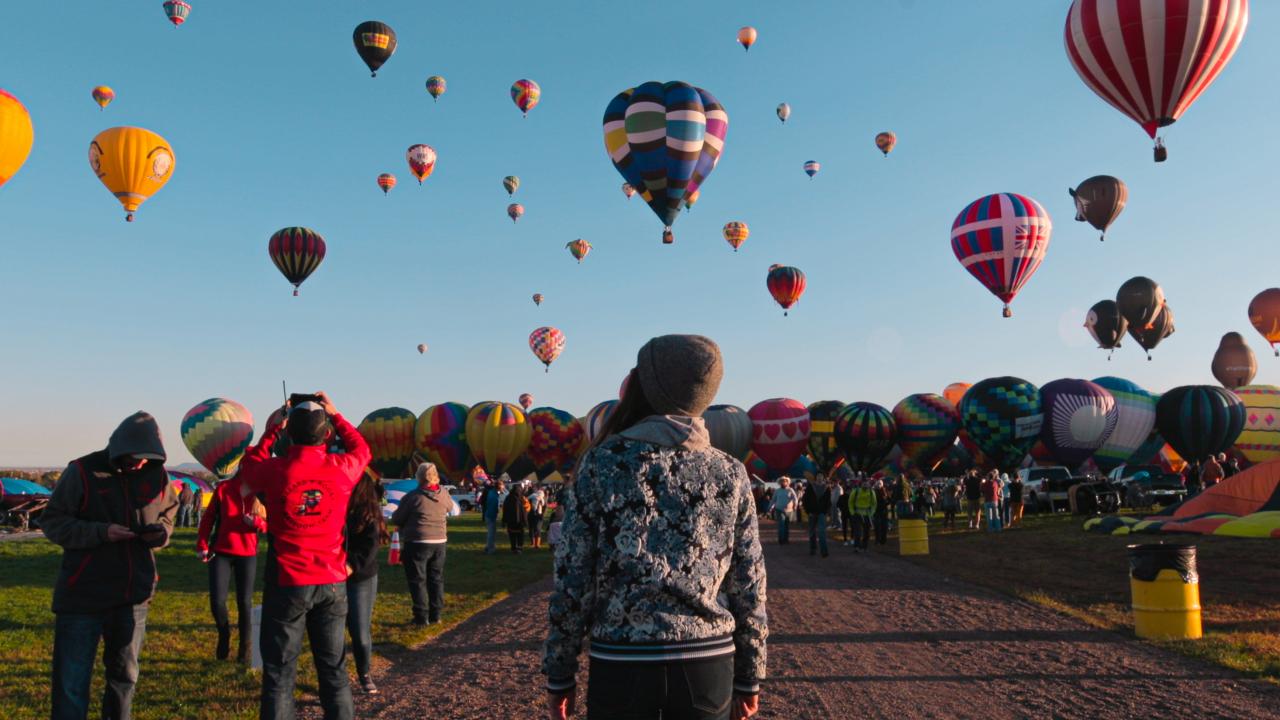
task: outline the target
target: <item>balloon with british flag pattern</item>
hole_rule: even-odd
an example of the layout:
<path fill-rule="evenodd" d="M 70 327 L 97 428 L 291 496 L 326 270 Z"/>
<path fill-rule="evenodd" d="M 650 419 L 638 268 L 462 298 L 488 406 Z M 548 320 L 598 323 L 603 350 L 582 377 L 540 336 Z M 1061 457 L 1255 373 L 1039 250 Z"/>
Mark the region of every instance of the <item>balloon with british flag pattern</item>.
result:
<path fill-rule="evenodd" d="M 998 193 L 979 198 L 964 208 L 955 219 L 951 232 L 951 241 L 953 252 L 964 268 L 1004 303 L 1004 318 L 1013 316 L 1009 305 L 1034 274 L 1044 259 L 1051 238 L 1052 222 L 1046 210 L 1035 199 L 1012 193 Z"/>

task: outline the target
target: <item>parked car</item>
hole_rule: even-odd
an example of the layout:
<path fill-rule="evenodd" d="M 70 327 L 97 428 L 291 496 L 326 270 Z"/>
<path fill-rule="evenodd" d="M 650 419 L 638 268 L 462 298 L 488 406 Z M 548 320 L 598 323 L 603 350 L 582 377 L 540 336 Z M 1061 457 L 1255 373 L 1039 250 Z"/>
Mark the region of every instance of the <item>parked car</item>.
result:
<path fill-rule="evenodd" d="M 1077 482 L 1067 468 L 1062 466 L 1023 468 L 1017 472 L 1024 485 L 1024 507 L 1033 512 L 1065 510 L 1069 508 L 1068 489 Z"/>
<path fill-rule="evenodd" d="M 1072 513 L 1085 515 L 1114 513 L 1119 511 L 1121 506 L 1121 492 L 1107 479 L 1101 476 L 1085 475 L 1073 477 L 1068 491 L 1069 507 Z"/>
<path fill-rule="evenodd" d="M 1181 475 L 1167 472 L 1158 465 L 1122 465 L 1110 473 L 1110 481 L 1119 489 L 1125 506 L 1130 507 L 1150 507 L 1156 505 L 1166 506 L 1182 501 L 1187 494 Z"/>
<path fill-rule="evenodd" d="M 462 512 L 468 512 L 476 507 L 475 499 L 473 494 L 469 492 L 463 491 L 452 485 L 442 485 L 450 497 L 459 507 Z"/>

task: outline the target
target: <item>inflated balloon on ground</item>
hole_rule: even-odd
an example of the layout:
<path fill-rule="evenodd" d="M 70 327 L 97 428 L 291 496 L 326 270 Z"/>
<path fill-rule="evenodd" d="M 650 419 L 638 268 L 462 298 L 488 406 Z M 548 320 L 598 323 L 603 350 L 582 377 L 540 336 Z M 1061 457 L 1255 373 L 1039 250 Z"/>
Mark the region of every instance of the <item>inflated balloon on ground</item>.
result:
<path fill-rule="evenodd" d="M 939 462 L 956 440 L 960 426 L 959 412 L 955 405 L 945 397 L 930 393 L 909 395 L 898 403 L 892 410 L 897 432 L 897 442 L 905 456 L 926 472 Z"/>
<path fill-rule="evenodd" d="M 485 402 L 474 406 L 467 415 L 466 435 L 474 460 L 491 476 L 496 476 L 506 471 L 527 449 L 531 436 L 531 428 L 523 411 L 514 404 L 498 402 Z"/>
<path fill-rule="evenodd" d="M 786 470 L 806 450 L 810 433 L 810 417 L 807 407 L 798 401 L 790 398 L 774 398 L 757 403 L 747 412 L 753 423 L 752 450 L 773 470 Z"/>
<path fill-rule="evenodd" d="M 857 472 L 870 473 L 878 470 L 895 446 L 897 439 L 897 428 L 891 411 L 877 404 L 868 402 L 854 402 L 841 409 L 834 421 L 834 435 L 835 441 L 849 468 Z"/>
<path fill-rule="evenodd" d="M 1239 450 L 1250 463 L 1258 464 L 1280 459 L 1280 389 L 1273 385 L 1249 385 L 1234 389 L 1234 394 L 1244 403 L 1245 415 L 1245 426 L 1235 443 L 1235 448 Z"/>
<path fill-rule="evenodd" d="M 746 457 L 751 448 L 753 425 L 747 411 L 737 406 L 720 404 L 711 406 L 704 411 L 703 416 L 710 438 L 711 445 L 739 460 Z"/>
<path fill-rule="evenodd" d="M 371 467 L 384 478 L 401 478 L 411 476 L 410 460 L 415 449 L 415 429 L 417 418 L 412 411 L 399 407 L 390 407 L 376 410 L 366 415 L 357 428 L 369 446 L 372 454 Z"/>
<path fill-rule="evenodd" d="M 1040 438 L 1049 452 L 1058 463 L 1074 471 L 1103 446 L 1113 432 L 1118 419 L 1115 399 L 1108 390 L 1090 381 L 1079 379 L 1060 379 L 1048 383 L 1040 388 L 1044 417 Z"/>
<path fill-rule="evenodd" d="M 1136 461 L 1131 459 L 1150 436 L 1155 424 L 1155 412 L 1157 397 L 1131 381 L 1120 378 L 1107 376 L 1094 379 L 1093 383 L 1110 392 L 1115 401 L 1116 420 L 1114 428 L 1109 436 L 1093 454 L 1092 460 L 1106 474 L 1125 463 L 1146 464 L 1146 460 Z M 1152 453 L 1159 449 L 1153 448 Z"/>
<path fill-rule="evenodd" d="M 211 473 L 220 478 L 225 478 L 234 474 L 254 435 L 253 417 L 246 407 L 235 401 L 223 398 L 212 398 L 198 404 L 189 410 L 182 419 L 180 431 L 183 442 L 194 458 Z"/>
<path fill-rule="evenodd" d="M 1202 463 L 1210 456 L 1226 451 L 1235 444 L 1245 425 L 1245 406 L 1235 394 L 1221 387 L 1201 385 L 1177 387 L 1163 394 L 1157 404 L 1156 421 L 1160 433 L 1174 451 L 1189 462 Z"/>
<path fill-rule="evenodd" d="M 468 406 L 455 402 L 445 402 L 428 408 L 417 419 L 414 432 L 416 449 L 422 452 L 447 477 L 456 483 L 465 478 L 472 465 L 470 449 L 466 437 L 466 421 L 469 410 Z"/>
<path fill-rule="evenodd" d="M 813 403 L 808 406 L 810 418 L 810 433 L 808 441 L 808 453 L 818 467 L 825 473 L 831 473 L 842 456 L 835 437 L 835 420 L 846 404 L 840 401 L 828 400 Z"/>
<path fill-rule="evenodd" d="M 1043 407 L 1039 390 L 1035 385 L 1020 378 L 1006 376 L 984 380 L 972 386 L 965 394 L 959 408 L 962 426 L 966 434 L 993 466 L 1007 472 L 1015 471 L 1038 439 L 1044 422 Z"/>

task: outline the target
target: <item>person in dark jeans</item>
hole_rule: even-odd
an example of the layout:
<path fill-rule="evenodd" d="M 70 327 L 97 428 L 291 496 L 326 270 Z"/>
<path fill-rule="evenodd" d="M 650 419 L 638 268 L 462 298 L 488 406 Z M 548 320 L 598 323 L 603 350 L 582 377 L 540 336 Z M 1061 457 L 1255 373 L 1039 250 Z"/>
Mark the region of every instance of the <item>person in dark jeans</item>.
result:
<path fill-rule="evenodd" d="M 424 463 L 418 466 L 415 476 L 419 484 L 417 488 L 404 496 L 390 522 L 400 528 L 404 544 L 402 559 L 413 607 L 413 623 L 420 625 L 432 624 L 440 621 L 444 599 L 444 570 L 447 541 L 447 517 L 453 502 L 439 481 L 438 470 L 434 464 Z"/>
<path fill-rule="evenodd" d="M 378 548 L 390 541 L 381 507 L 382 486 L 371 470 L 367 469 L 354 489 L 348 509 L 346 526 L 347 546 L 347 564 L 350 571 L 346 581 L 346 592 L 348 607 L 346 625 L 351 641 L 352 653 L 361 687 L 366 694 L 377 694 L 378 690 L 371 676 L 372 639 L 371 634 L 371 619 L 378 586 Z"/>
<path fill-rule="evenodd" d="M 876 481 L 873 491 L 876 497 L 876 504 L 872 519 L 876 544 L 882 546 L 887 543 L 888 522 L 888 514 L 890 506 L 888 493 L 882 481 Z"/>
<path fill-rule="evenodd" d="M 818 474 L 813 482 L 809 483 L 805 488 L 801 501 L 804 510 L 808 515 L 808 520 L 810 555 L 814 555 L 820 547 L 822 557 L 828 557 L 827 531 L 826 524 L 829 516 L 832 499 L 832 495 L 824 474 Z"/>
<path fill-rule="evenodd" d="M 290 720 L 295 717 L 294 689 L 304 630 L 309 639 L 319 687 L 319 698 L 325 720 L 352 720 L 354 711 L 345 658 L 344 633 L 348 604 L 345 582 L 349 573 L 344 537 L 350 496 L 371 458 L 369 446 L 353 425 L 341 415 L 323 392 L 310 396 L 294 397 L 286 404 L 287 420 L 282 422 L 282 413 L 273 414 L 261 441 L 247 452 L 241 464 L 242 493 L 264 493 L 270 531 L 260 641 L 263 664 L 260 720 Z M 283 457 L 272 457 L 271 450 L 286 427 L 291 442 Z M 346 452 L 328 452 L 331 436 L 335 434 Z"/>
<path fill-rule="evenodd" d="M 51 720 L 84 720 L 88 717 L 90 688 L 99 644 L 103 644 L 104 684 L 102 718 L 129 718 L 139 672 L 139 655 L 143 641 L 149 605 L 158 581 L 154 550 L 168 544 L 179 502 L 163 466 L 166 457 L 157 423 L 151 415 L 141 412 L 127 418 L 111 435 L 107 448 L 75 460 L 64 470 L 41 517 L 41 528 L 47 539 L 63 548 L 61 566 L 53 592 L 52 609 L 55 614 L 51 687 Z"/>
<path fill-rule="evenodd" d="M 519 483 L 515 483 L 504 502 L 502 512 L 502 520 L 507 530 L 512 552 L 518 554 L 523 551 L 523 543 L 524 533 L 528 522 L 529 502 L 525 497 L 523 486 Z"/>
<path fill-rule="evenodd" d="M 224 660 L 229 656 L 231 631 L 230 620 L 226 605 L 231 579 L 235 579 L 239 637 L 237 661 L 246 665 L 251 662 L 252 646 L 252 611 L 258 548 L 258 533 L 266 533 L 265 509 L 256 498 L 241 496 L 241 482 L 236 476 L 219 483 L 212 496 L 208 510 L 200 521 L 196 548 L 197 556 L 209 565 L 210 606 L 218 633 L 218 642 L 215 652 L 216 659 Z"/>

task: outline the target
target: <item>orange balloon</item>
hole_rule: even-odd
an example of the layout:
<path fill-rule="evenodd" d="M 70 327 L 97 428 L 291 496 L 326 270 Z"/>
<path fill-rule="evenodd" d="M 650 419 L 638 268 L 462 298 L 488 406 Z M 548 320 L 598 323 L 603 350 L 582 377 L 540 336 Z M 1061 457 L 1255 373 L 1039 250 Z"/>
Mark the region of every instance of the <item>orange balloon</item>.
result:
<path fill-rule="evenodd" d="M 943 392 L 943 396 L 954 405 L 958 408 L 964 395 L 971 386 L 970 384 L 961 382 L 956 382 L 948 385 Z"/>

